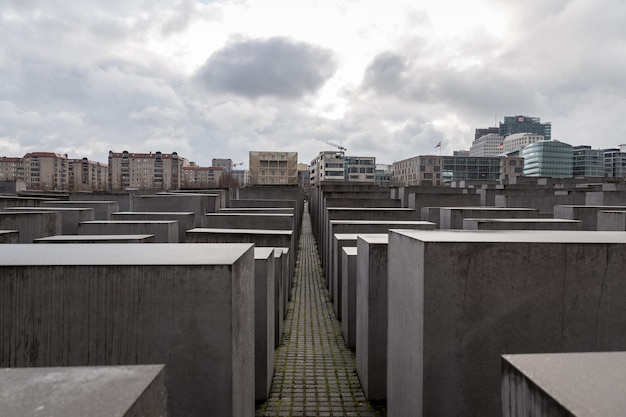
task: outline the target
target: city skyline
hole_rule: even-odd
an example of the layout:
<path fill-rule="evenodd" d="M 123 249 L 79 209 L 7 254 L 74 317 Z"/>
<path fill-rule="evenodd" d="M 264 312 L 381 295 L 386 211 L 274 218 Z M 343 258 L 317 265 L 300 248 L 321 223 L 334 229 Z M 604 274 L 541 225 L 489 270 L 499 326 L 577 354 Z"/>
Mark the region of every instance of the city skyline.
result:
<path fill-rule="evenodd" d="M 626 14 L 626 4 L 617 0 L 605 2 L 552 0 L 511 4 L 485 0 L 468 3 L 450 0 L 415 2 L 397 0 L 383 4 L 372 0 L 288 2 L 261 0 L 150 2 L 136 1 L 39 4 L 6 0 L 0 18 L 3 40 L 0 58 L 0 148 L 0 155 L 20 156 L 32 151 L 53 152 L 103 162 L 110 150 L 177 152 L 202 166 L 210 166 L 214 157 L 247 163 L 248 150 L 281 150 L 298 152 L 300 162 L 309 163 L 321 150 L 333 150 L 331 142 L 345 147 L 349 155 L 376 156 L 380 162 L 391 163 L 411 155 L 432 154 L 440 141 L 443 153 L 470 148 L 475 129 L 495 125 L 507 115 L 528 115 L 553 124 L 553 138 L 574 145 L 588 144 L 595 148 L 614 148 L 624 141 L 618 127 L 626 107 L 626 87 L 622 76 L 626 65 L 621 33 Z"/>

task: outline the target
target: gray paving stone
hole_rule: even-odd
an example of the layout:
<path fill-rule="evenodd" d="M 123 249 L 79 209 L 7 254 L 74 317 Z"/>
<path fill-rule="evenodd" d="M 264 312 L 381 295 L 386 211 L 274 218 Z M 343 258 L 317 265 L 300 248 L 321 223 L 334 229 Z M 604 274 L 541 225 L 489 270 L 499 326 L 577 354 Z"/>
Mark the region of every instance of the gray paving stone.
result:
<path fill-rule="evenodd" d="M 299 246 L 297 266 L 292 291 L 292 298 L 289 304 L 282 342 L 276 351 L 274 376 L 269 397 L 267 401 L 257 406 L 254 416 L 259 417 L 292 416 L 290 417 L 321 416 L 332 417 L 336 416 L 381 417 L 386 416 L 384 402 L 371 403 L 366 400 L 356 373 L 354 353 L 347 348 L 344 341 L 340 323 L 336 320 L 331 301 L 325 285 L 319 257 L 312 231 L 308 210 L 305 210 Z"/>

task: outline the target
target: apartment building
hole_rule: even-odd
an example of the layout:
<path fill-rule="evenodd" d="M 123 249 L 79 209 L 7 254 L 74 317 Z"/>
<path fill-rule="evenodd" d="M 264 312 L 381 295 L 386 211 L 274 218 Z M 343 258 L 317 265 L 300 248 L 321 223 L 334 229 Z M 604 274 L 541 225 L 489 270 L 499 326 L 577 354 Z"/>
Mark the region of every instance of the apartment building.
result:
<path fill-rule="evenodd" d="M 32 190 L 41 190 L 45 191 L 52 190 L 68 190 L 68 180 L 67 176 L 68 170 L 68 160 L 67 155 L 62 155 L 51 152 L 31 152 L 23 156 L 23 165 L 24 179 L 27 189 Z"/>
<path fill-rule="evenodd" d="M 312 160 L 309 167 L 311 187 L 319 187 L 322 181 L 328 181 L 345 182 L 344 153 L 341 151 L 322 151 Z"/>
<path fill-rule="evenodd" d="M 108 165 L 100 162 L 92 161 L 86 158 L 80 159 L 69 159 L 67 164 L 68 190 L 73 191 L 104 191 L 108 190 Z"/>
<path fill-rule="evenodd" d="M 249 158 L 250 185 L 273 185 L 271 184 L 282 185 L 286 184 L 294 185 L 298 185 L 298 156 L 297 152 L 259 151 L 249 151 Z"/>
<path fill-rule="evenodd" d="M 109 187 L 111 191 L 124 190 L 128 188 L 132 188 L 148 190 L 177 190 L 181 188 L 182 174 L 182 169 L 185 164 L 184 159 L 179 157 L 176 152 L 169 154 L 164 154 L 160 152 L 151 153 L 132 153 L 125 151 L 118 153 L 110 151 L 108 159 L 109 171 Z"/>
<path fill-rule="evenodd" d="M 442 156 L 426 155 L 413 157 L 393 163 L 393 184 L 407 186 L 413 185 L 436 186 L 443 185 L 443 179 L 441 174 L 442 160 Z"/>
<path fill-rule="evenodd" d="M 0 181 L 24 181 L 24 177 L 23 158 L 15 157 L 0 157 Z"/>
<path fill-rule="evenodd" d="M 201 189 L 218 187 L 223 174 L 226 172 L 225 168 L 219 166 L 203 167 L 193 165 L 182 167 L 182 182 L 181 187 L 185 189 Z"/>
<path fill-rule="evenodd" d="M 344 156 L 344 177 L 347 182 L 374 183 L 376 182 L 376 157 L 371 157 Z"/>

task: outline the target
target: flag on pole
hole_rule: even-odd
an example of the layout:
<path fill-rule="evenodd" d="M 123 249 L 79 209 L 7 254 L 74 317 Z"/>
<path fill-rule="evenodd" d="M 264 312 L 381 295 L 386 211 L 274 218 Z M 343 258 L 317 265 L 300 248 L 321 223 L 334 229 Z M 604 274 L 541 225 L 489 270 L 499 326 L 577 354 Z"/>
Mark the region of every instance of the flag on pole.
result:
<path fill-rule="evenodd" d="M 441 142 L 439 142 L 435 147 L 435 149 L 438 148 L 442 147 L 441 146 Z"/>
<path fill-rule="evenodd" d="M 504 147 L 503 143 L 501 143 L 497 145 L 497 148 L 500 149 Z"/>

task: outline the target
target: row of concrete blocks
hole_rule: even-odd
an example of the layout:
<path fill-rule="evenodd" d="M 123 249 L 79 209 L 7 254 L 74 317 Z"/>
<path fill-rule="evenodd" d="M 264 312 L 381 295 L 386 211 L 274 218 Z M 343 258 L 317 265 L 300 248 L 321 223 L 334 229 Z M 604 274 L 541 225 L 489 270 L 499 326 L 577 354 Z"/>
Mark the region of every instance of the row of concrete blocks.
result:
<path fill-rule="evenodd" d="M 503 381 L 501 355 L 530 353 L 626 351 L 626 282 L 623 277 L 626 260 L 626 237 L 623 233 L 572 231 L 513 231 L 505 234 L 494 232 L 392 230 L 388 234 L 358 235 L 357 247 L 342 248 L 342 264 L 344 280 L 342 329 L 348 343 L 350 323 L 354 328 L 357 372 L 368 399 L 387 399 L 388 416 L 445 416 L 456 415 L 519 416 L 528 414 L 513 414 L 523 403 L 519 384 L 513 384 L 506 372 Z M 623 394 L 605 383 L 595 397 L 611 404 L 622 401 Z M 552 386 L 566 386 L 572 383 L 568 375 L 552 374 Z M 611 380 L 624 381 L 623 367 Z M 619 415 L 621 408 L 613 408 L 609 415 Z"/>

